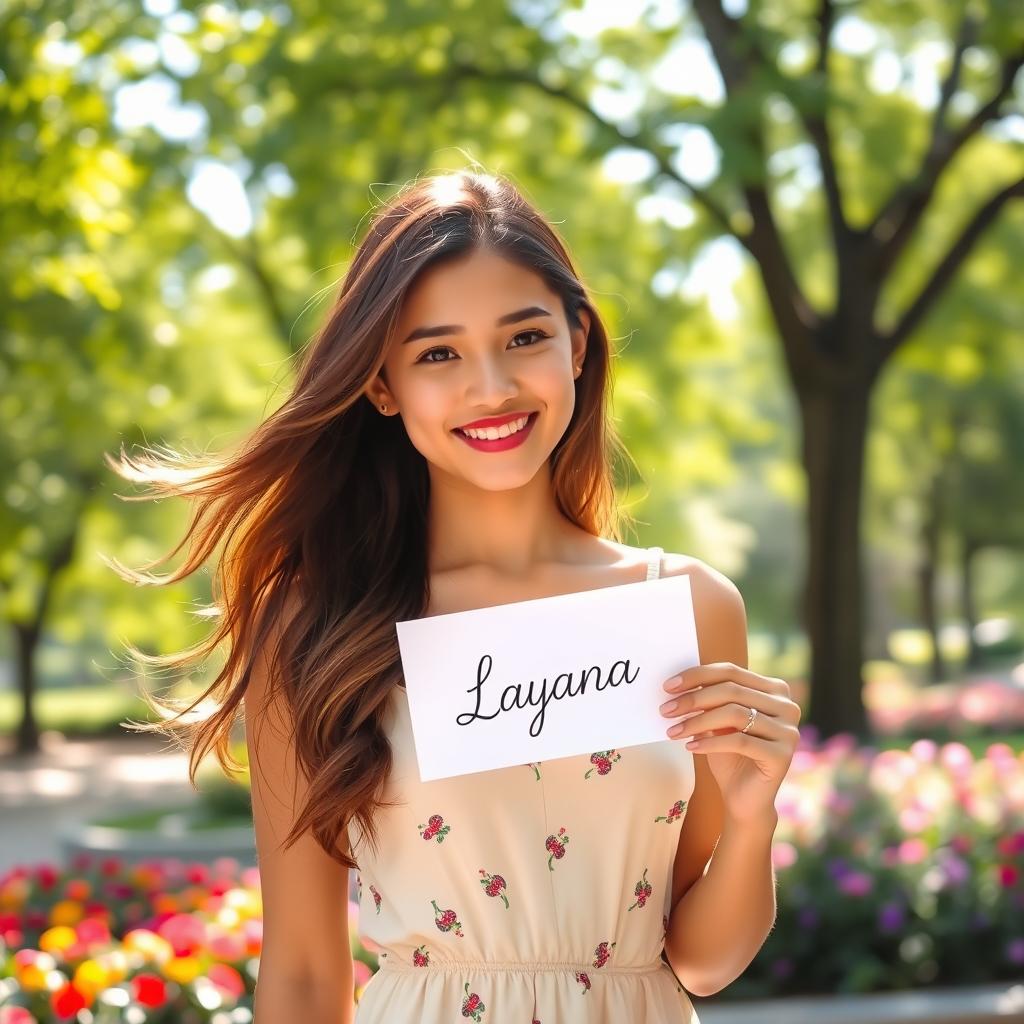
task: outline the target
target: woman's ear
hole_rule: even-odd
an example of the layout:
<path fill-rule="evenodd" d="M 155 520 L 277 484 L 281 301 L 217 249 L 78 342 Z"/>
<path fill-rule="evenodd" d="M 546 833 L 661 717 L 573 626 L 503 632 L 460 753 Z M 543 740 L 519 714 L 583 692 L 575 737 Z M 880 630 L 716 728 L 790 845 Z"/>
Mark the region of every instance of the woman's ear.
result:
<path fill-rule="evenodd" d="M 582 366 L 586 357 L 587 343 L 591 321 L 590 311 L 582 306 L 578 311 L 578 316 L 581 322 L 580 327 L 571 327 L 571 342 L 573 367 Z"/>
<path fill-rule="evenodd" d="M 387 386 L 378 374 L 364 390 L 364 394 L 379 412 L 389 412 L 397 410 L 397 405 Z M 382 410 L 381 405 L 387 407 Z"/>

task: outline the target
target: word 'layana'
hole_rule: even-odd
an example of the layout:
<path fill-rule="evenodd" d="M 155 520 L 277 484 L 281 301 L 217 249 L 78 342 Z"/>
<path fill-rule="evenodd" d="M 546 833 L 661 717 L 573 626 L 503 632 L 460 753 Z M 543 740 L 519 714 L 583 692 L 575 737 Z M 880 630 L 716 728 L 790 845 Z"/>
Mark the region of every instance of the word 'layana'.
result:
<path fill-rule="evenodd" d="M 584 693 L 592 673 L 597 673 L 593 689 L 599 691 L 625 683 L 630 685 L 638 676 L 639 666 L 630 674 L 630 659 L 615 661 L 605 677 L 598 666 L 593 666 L 583 672 L 577 686 L 573 688 L 573 673 L 560 673 L 549 687 L 546 677 L 539 684 L 532 680 L 525 686 L 520 683 L 509 684 L 502 691 L 497 710 L 490 713 L 480 713 L 484 684 L 489 676 L 493 660 L 490 655 L 483 655 L 478 664 L 476 685 L 466 692 L 476 694 L 476 708 L 472 713 L 464 712 L 456 717 L 457 724 L 461 726 L 468 725 L 477 719 L 492 720 L 503 712 L 539 705 L 540 709 L 532 720 L 529 731 L 531 736 L 539 736 L 543 728 L 547 705 L 552 700 L 557 701 L 567 697 L 576 697 Z"/>

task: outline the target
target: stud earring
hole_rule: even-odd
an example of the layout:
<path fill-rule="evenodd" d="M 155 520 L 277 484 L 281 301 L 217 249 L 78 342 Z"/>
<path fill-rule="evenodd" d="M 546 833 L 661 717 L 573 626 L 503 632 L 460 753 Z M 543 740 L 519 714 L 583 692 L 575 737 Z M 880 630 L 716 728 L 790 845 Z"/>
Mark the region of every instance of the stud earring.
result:
<path fill-rule="evenodd" d="M 386 403 L 381 403 L 380 408 L 381 412 L 386 412 L 388 407 Z"/>

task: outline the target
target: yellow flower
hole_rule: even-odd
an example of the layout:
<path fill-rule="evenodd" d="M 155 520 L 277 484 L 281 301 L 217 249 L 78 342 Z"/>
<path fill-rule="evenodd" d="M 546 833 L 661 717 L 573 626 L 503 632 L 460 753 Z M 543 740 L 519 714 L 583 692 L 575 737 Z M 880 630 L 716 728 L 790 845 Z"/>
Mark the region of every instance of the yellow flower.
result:
<path fill-rule="evenodd" d="M 262 909 L 261 902 L 258 894 L 252 891 L 240 888 L 235 888 L 224 893 L 223 900 L 224 906 L 230 907 L 238 913 L 240 919 L 257 918 L 261 915 Z"/>
<path fill-rule="evenodd" d="M 65 925 L 58 925 L 45 930 L 40 937 L 38 944 L 39 948 L 51 953 L 62 953 L 77 941 L 77 936 L 74 929 Z"/>
<path fill-rule="evenodd" d="M 50 913 L 50 920 L 53 925 L 75 925 L 84 917 L 84 909 L 81 904 L 73 900 L 62 900 L 53 906 Z"/>
<path fill-rule="evenodd" d="M 102 963 L 93 959 L 86 959 L 77 966 L 72 980 L 75 986 L 81 991 L 95 998 L 98 993 L 114 982 Z"/>
<path fill-rule="evenodd" d="M 202 965 L 198 958 L 191 956 L 174 957 L 163 964 L 162 971 L 166 977 L 183 985 L 187 984 L 193 980 L 202 973 Z"/>
<path fill-rule="evenodd" d="M 173 950 L 169 943 L 161 936 L 147 929 L 137 928 L 128 933 L 125 937 L 122 944 L 126 952 L 136 952 L 142 955 L 143 959 L 161 964 L 173 957 Z"/>

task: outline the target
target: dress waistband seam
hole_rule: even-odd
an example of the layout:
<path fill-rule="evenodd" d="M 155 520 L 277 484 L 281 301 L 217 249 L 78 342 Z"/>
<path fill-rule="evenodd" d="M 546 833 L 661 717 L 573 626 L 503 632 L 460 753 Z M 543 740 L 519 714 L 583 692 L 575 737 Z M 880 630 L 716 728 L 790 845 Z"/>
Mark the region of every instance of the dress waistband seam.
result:
<path fill-rule="evenodd" d="M 507 962 L 461 960 L 445 961 L 432 960 L 429 964 L 421 966 L 394 961 L 389 957 L 379 960 L 379 969 L 401 973 L 428 973 L 432 971 L 458 971 L 478 973 L 497 972 L 522 972 L 526 973 L 571 971 L 599 975 L 622 974 L 649 974 L 661 970 L 665 965 L 661 958 L 648 964 L 594 967 L 591 963 L 542 961 L 534 962 L 521 961 Z"/>

